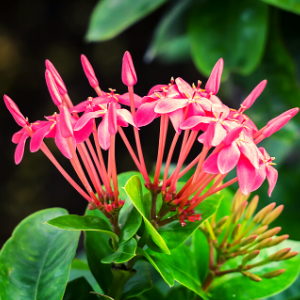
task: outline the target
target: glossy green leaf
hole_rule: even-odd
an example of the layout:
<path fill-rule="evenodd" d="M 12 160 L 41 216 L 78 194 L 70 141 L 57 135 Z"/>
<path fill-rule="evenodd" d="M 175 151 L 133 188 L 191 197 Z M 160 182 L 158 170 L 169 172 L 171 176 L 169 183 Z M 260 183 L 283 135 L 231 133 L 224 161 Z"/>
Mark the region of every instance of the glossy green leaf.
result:
<path fill-rule="evenodd" d="M 141 225 L 142 221 L 142 217 L 141 215 L 133 205 L 127 209 L 130 211 L 127 213 L 127 217 L 120 231 L 120 244 L 121 244 L 127 241 L 135 235 Z"/>
<path fill-rule="evenodd" d="M 260 0 L 266 3 L 277 7 L 294 13 L 300 14 L 300 1 L 298 0 Z"/>
<path fill-rule="evenodd" d="M 80 277 L 68 283 L 65 294 L 63 300 L 75 300 L 73 299 L 80 300 L 96 300 L 99 298 L 95 295 L 90 293 L 93 290 L 91 286 L 88 282 L 84 277 Z"/>
<path fill-rule="evenodd" d="M 161 236 L 169 248 L 169 249 L 173 249 L 178 247 L 184 243 L 199 227 L 203 222 L 215 213 L 220 203 L 221 199 L 221 195 L 215 195 L 208 198 L 199 205 L 196 209 L 196 213 L 200 213 L 202 218 L 200 221 L 192 222 L 188 222 L 183 228 L 179 221 L 174 221 L 170 223 L 165 226 L 159 228 L 158 231 Z"/>
<path fill-rule="evenodd" d="M 85 240 L 84 244 L 89 267 L 91 271 L 97 282 L 105 294 L 109 292 L 113 279 L 113 275 L 111 271 L 111 266 L 107 264 L 102 264 L 101 261 L 103 258 L 115 253 L 109 244 L 110 236 L 105 233 L 98 232 L 94 231 L 85 231 Z M 85 214 L 92 216 L 96 216 L 103 219 L 109 227 L 110 225 L 104 215 L 98 210 L 87 210 Z"/>
<path fill-rule="evenodd" d="M 70 231 L 95 231 L 105 233 L 111 236 L 114 241 L 118 244 L 119 237 L 114 233 L 109 225 L 102 218 L 95 216 L 91 216 L 87 215 L 83 216 L 73 215 L 67 215 L 65 216 L 61 216 L 54 219 L 48 221 L 47 224 L 62 229 Z"/>
<path fill-rule="evenodd" d="M 68 279 L 71 265 L 77 247 L 79 236 L 79 232 L 69 232 L 52 227 L 44 223 L 50 219 L 67 214 L 66 210 L 58 208 L 53 208 L 40 211 L 31 215 L 22 221 L 15 229 L 12 236 L 4 245 L 0 253 L 0 300 L 7 300 L 26 299 L 30 300 L 43 299 L 53 300 L 62 299 Z"/>
<path fill-rule="evenodd" d="M 140 260 L 135 263 L 134 268 L 136 270 L 136 274 L 131 278 L 128 280 L 124 287 L 122 295 L 122 299 L 126 299 L 141 295 L 144 292 L 152 288 L 153 286 L 152 280 L 150 274 L 150 265 L 146 261 Z"/>
<path fill-rule="evenodd" d="M 135 254 L 137 246 L 137 243 L 135 239 L 133 238 L 131 239 L 119 246 L 119 247 L 116 252 L 102 259 L 101 262 L 104 263 L 109 264 L 113 262 L 118 264 L 127 262 L 128 261 L 133 258 L 136 254 Z"/>
<path fill-rule="evenodd" d="M 125 186 L 125 190 L 134 205 L 139 212 L 142 216 L 144 220 L 147 230 L 151 236 L 154 242 L 166 253 L 170 253 L 168 248 L 165 242 L 154 227 L 153 227 L 151 223 L 147 218 L 145 214 L 145 211 L 143 203 L 143 198 L 141 182 L 138 176 L 133 176 L 133 177 L 129 179 Z"/>
<path fill-rule="evenodd" d="M 169 266 L 161 259 L 155 256 L 151 255 L 150 256 L 147 252 L 140 248 L 137 248 L 137 254 L 139 254 L 145 257 L 150 263 L 157 271 L 162 277 L 170 287 L 174 285 L 174 278 Z"/>
<path fill-rule="evenodd" d="M 193 11 L 188 26 L 188 30 L 191 41 L 193 60 L 200 72 L 209 77 L 212 68 L 217 61 L 221 56 L 224 60 L 224 66 L 223 79 L 227 78 L 230 72 L 235 72 L 246 75 L 252 72 L 258 65 L 262 57 L 266 40 L 268 23 L 268 7 L 266 4 L 256 0 L 245 0 L 241 1 L 231 0 L 227 1 L 219 0 L 207 1 L 203 4 L 199 4 Z"/>
<path fill-rule="evenodd" d="M 291 259 L 278 262 L 274 262 L 254 269 L 250 271 L 259 276 L 271 271 L 279 269 L 285 269 L 286 271 L 281 276 L 270 279 L 265 279 L 263 278 L 261 282 L 255 282 L 250 280 L 239 273 L 235 273 L 215 279 L 211 287 L 210 291 L 212 299 L 237 299 L 241 300 L 256 299 L 260 299 L 279 293 L 285 289 L 295 281 L 299 274 L 300 270 L 300 256 L 298 255 Z M 252 262 L 254 263 L 260 261 L 279 250 L 285 248 L 292 248 L 292 251 L 300 251 L 300 242 L 289 240 L 286 241 L 276 246 L 262 250 L 258 257 Z M 224 265 L 224 267 L 220 270 L 230 269 L 236 267 L 240 264 L 241 259 L 237 259 L 234 261 L 230 261 Z"/>
<path fill-rule="evenodd" d="M 127 0 L 103 0 L 98 2 L 92 14 L 89 25 L 88 31 L 86 37 L 87 41 L 101 41 L 110 39 L 114 37 L 122 32 L 130 26 L 142 18 L 146 16 L 163 4 L 167 0 L 145 0 L 141 1 Z"/>

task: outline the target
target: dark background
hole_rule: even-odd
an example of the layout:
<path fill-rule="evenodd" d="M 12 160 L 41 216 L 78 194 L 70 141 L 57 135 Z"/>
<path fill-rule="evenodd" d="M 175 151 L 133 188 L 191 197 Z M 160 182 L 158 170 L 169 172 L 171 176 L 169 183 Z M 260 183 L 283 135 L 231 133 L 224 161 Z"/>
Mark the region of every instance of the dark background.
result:
<path fill-rule="evenodd" d="M 199 74 L 191 61 L 178 64 L 166 65 L 155 62 L 149 65 L 143 63 L 143 56 L 151 39 L 156 22 L 167 8 L 163 6 L 153 13 L 114 39 L 106 42 L 98 43 L 86 43 L 84 39 L 90 15 L 97 1 L 68 0 L 60 1 L 46 1 L 29 0 L 1 3 L 0 12 L 0 95 L 7 94 L 15 101 L 24 115 L 28 117 L 31 123 L 45 115 L 51 115 L 56 109 L 48 93 L 44 77 L 45 59 L 50 59 L 63 77 L 73 103 L 76 104 L 95 94 L 88 84 L 80 64 L 80 54 L 84 53 L 93 65 L 102 89 L 114 88 L 121 94 L 127 91 L 121 80 L 121 66 L 123 54 L 127 50 L 131 51 L 138 77 L 138 83 L 135 88 L 136 93 L 143 97 L 154 84 L 168 83 L 171 76 L 182 77 L 190 83 L 206 79 Z M 24 158 L 20 165 L 16 166 L 13 159 L 15 146 L 11 141 L 12 134 L 20 129 L 2 103 L 0 110 L 1 166 L 0 209 L 0 246 L 8 239 L 15 226 L 25 217 L 38 210 L 51 207 L 64 207 L 71 213 L 83 214 L 87 203 L 65 180 L 41 152 L 30 154 L 27 143 Z M 288 220 L 297 220 L 299 213 L 297 177 L 299 179 L 299 154 L 296 147 L 284 160 L 285 168 L 278 178 L 283 181 L 278 189 L 279 194 L 270 200 L 266 194 L 267 184 L 265 183 L 260 193 L 265 204 L 274 199 L 279 203 L 285 203 L 284 215 L 288 218 L 282 219 L 284 233 L 289 232 L 294 239 L 300 239 L 297 227 L 297 223 L 288 224 Z M 148 170 L 152 169 L 156 158 L 158 141 L 159 123 L 157 119 L 152 125 L 141 130 L 141 138 Z M 236 109 L 247 93 L 237 85 L 223 86 L 220 92 L 224 103 Z M 116 151 L 117 167 L 119 173 L 135 169 L 134 165 L 119 137 Z M 296 15 L 282 11 L 279 17 L 286 33 L 300 18 Z M 58 160 L 76 180 L 68 161 L 62 156 L 51 140 L 47 140 L 48 145 Z M 289 193 L 294 195 L 294 201 L 284 201 L 284 189 L 289 189 Z M 198 153 L 201 145 L 196 145 L 191 154 L 190 159 Z M 169 145 L 173 135 L 171 127 L 168 139 Z M 132 129 L 125 131 L 132 139 Z M 257 77 L 257 83 L 264 79 Z M 297 27 L 293 27 L 294 32 Z"/>

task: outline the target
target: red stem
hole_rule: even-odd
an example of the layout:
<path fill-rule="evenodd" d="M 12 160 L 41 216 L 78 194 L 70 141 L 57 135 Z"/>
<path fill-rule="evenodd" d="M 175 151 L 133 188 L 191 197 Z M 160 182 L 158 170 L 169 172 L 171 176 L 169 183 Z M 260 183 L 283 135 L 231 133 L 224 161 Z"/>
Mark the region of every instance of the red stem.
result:
<path fill-rule="evenodd" d="M 115 204 L 118 205 L 118 194 L 119 196 L 118 187 L 117 172 L 116 168 L 115 157 L 115 135 L 111 135 L 110 138 L 109 158 L 109 166 L 112 173 L 112 178 L 113 182 L 114 192 Z"/>

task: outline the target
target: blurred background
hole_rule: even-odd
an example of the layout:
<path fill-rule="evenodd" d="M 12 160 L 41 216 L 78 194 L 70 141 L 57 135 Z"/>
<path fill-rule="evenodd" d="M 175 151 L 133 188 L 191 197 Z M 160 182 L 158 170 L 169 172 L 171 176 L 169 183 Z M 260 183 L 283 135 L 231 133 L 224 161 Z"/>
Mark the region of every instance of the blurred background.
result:
<path fill-rule="evenodd" d="M 134 91 L 142 97 L 153 85 L 168 83 L 171 77 L 183 77 L 189 84 L 201 80 L 205 82 L 215 62 L 222 56 L 225 61 L 223 82 L 218 96 L 230 107 L 237 108 L 250 91 L 263 79 L 268 79 L 267 87 L 248 113 L 260 128 L 271 118 L 292 107 L 300 105 L 299 76 L 300 65 L 299 6 L 298 1 L 263 1 L 255 0 L 231 1 L 213 0 L 208 1 L 184 0 L 173 1 L 157 0 L 113 0 L 88 0 L 43 0 L 2 1 L 0 12 L 0 93 L 9 95 L 17 104 L 24 115 L 32 122 L 46 115 L 52 115 L 56 108 L 50 98 L 44 79 L 45 59 L 50 59 L 63 77 L 74 105 L 95 95 L 83 73 L 80 62 L 80 54 L 84 53 L 88 57 L 94 68 L 102 89 L 114 88 L 121 94 L 127 91 L 121 80 L 121 70 L 122 56 L 126 50 L 131 51 L 139 81 Z M 14 227 L 24 218 L 35 211 L 50 207 L 64 207 L 71 213 L 83 214 L 87 204 L 58 172 L 41 152 L 31 154 L 27 143 L 23 161 L 17 166 L 13 163 L 15 146 L 11 141 L 11 137 L 19 128 L 4 105 L 1 103 L 0 116 L 1 157 L 0 220 L 0 247 L 9 238 Z M 285 128 L 266 141 L 264 145 L 271 156 L 275 156 L 279 175 L 279 180 L 271 198 L 267 196 L 267 182 L 257 191 L 261 199 L 260 204 L 264 205 L 274 201 L 285 206 L 284 212 L 273 226 L 280 224 L 283 228 L 282 232 L 290 234 L 290 238 L 300 240 L 299 195 L 300 174 L 299 137 L 300 116 L 296 116 Z M 159 124 L 158 120 L 140 131 L 147 166 L 150 171 L 155 163 L 158 142 Z M 117 141 L 117 167 L 119 173 L 136 169 L 119 137 Z M 60 154 L 53 141 L 46 141 L 59 161 L 74 178 L 69 162 Z M 188 160 L 194 158 L 202 147 L 196 144 Z M 171 127 L 168 139 L 169 146 L 173 135 Z M 132 129 L 125 131 L 132 139 Z"/>

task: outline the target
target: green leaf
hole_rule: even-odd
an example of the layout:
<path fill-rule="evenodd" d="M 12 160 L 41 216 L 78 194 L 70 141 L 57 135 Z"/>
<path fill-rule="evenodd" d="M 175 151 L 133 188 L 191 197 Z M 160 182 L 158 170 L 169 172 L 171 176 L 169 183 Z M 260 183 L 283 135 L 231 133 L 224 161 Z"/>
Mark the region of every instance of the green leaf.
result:
<path fill-rule="evenodd" d="M 119 237 L 114 233 L 109 225 L 102 218 L 95 216 L 91 216 L 87 215 L 83 216 L 73 215 L 68 215 L 64 216 L 61 216 L 54 219 L 48 221 L 47 223 L 52 226 L 62 229 L 70 231 L 95 231 L 105 233 L 111 236 L 115 243 L 118 243 Z"/>
<path fill-rule="evenodd" d="M 167 0 L 145 0 L 141 1 L 127 0 L 103 0 L 98 2 L 92 14 L 89 25 L 88 31 L 86 37 L 87 41 L 102 41 L 110 39 L 114 37 L 119 34 L 139 20 L 146 16 L 163 4 Z"/>
<path fill-rule="evenodd" d="M 236 273 L 220 277 L 215 279 L 211 287 L 210 292 L 212 296 L 212 299 L 237 299 L 241 300 L 256 299 L 261 299 L 281 292 L 293 283 L 299 274 L 300 270 L 300 256 L 298 255 L 291 259 L 272 263 L 259 267 L 253 269 L 253 273 L 259 276 L 271 271 L 279 269 L 284 269 L 286 270 L 281 276 L 270 279 L 265 279 L 263 278 L 261 282 L 254 282 L 240 274 Z M 254 263 L 262 260 L 279 250 L 285 248 L 292 248 L 292 251 L 300 251 L 300 242 L 289 240 L 286 241 L 276 246 L 262 250 L 258 257 L 252 262 Z M 240 258 L 225 264 L 221 270 L 230 269 L 236 267 L 240 264 L 242 258 Z"/>
<path fill-rule="evenodd" d="M 96 300 L 98 299 L 96 295 L 90 294 L 91 291 L 93 291 L 92 287 L 84 277 L 80 277 L 68 283 L 65 294 L 63 300 L 75 300 L 73 299 L 80 300 Z"/>
<path fill-rule="evenodd" d="M 171 250 L 171 255 L 162 254 L 148 250 L 146 251 L 152 254 L 152 257 L 156 257 L 159 258 L 167 264 L 169 268 L 172 273 L 175 280 L 189 289 L 193 291 L 204 299 L 208 299 L 207 298 L 202 290 L 201 285 L 196 267 L 196 264 L 194 259 L 193 254 L 189 248 L 185 245 L 181 245 L 181 246 L 175 249 Z"/>
<path fill-rule="evenodd" d="M 71 265 L 77 247 L 79 236 L 79 232 L 67 232 L 50 226 L 44 223 L 50 219 L 67 214 L 66 210 L 58 208 L 53 208 L 40 211 L 31 215 L 22 221 L 16 228 L 13 233 L 11 238 L 5 243 L 0 253 L 0 299 L 5 300 L 26 299 L 30 300 L 41 299 L 55 300 L 62 299 L 68 279 Z"/>
<path fill-rule="evenodd" d="M 117 264 L 124 263 L 131 259 L 132 258 L 136 255 L 135 252 L 136 252 L 137 244 L 136 240 L 133 238 L 131 239 L 119 246 L 118 250 L 114 253 L 106 257 L 101 260 L 102 263 L 109 264 L 113 262 Z"/>
<path fill-rule="evenodd" d="M 300 1 L 298 0 L 260 0 L 268 4 L 273 5 L 282 9 L 298 14 L 300 14 Z"/>
<path fill-rule="evenodd" d="M 170 287 L 174 285 L 174 278 L 172 272 L 171 272 L 169 267 L 164 261 L 157 257 L 149 254 L 141 248 L 137 248 L 137 254 L 139 254 L 145 257 L 157 271 L 162 277 Z"/>
<path fill-rule="evenodd" d="M 120 234 L 120 244 L 121 244 L 127 241 L 135 235 L 141 225 L 142 221 L 142 217 L 141 215 L 133 205 L 127 209 L 129 210 L 127 216 L 127 217 L 121 229 Z"/>
<path fill-rule="evenodd" d="M 98 232 L 94 231 L 85 231 L 85 240 L 84 244 L 88 261 L 89 267 L 91 271 L 97 282 L 105 294 L 109 291 L 113 280 L 113 276 L 110 265 L 101 263 L 102 259 L 114 253 L 112 249 L 109 244 L 110 236 L 105 233 Z M 87 210 L 85 214 L 92 216 L 96 216 L 103 219 L 109 227 L 110 225 L 103 213 L 98 210 Z"/>
<path fill-rule="evenodd" d="M 258 65 L 262 57 L 264 49 L 267 34 L 268 14 L 268 6 L 260 1 L 254 0 L 245 0 L 241 1 L 231 0 L 227 1 L 220 0 L 208 1 L 194 8 L 188 25 L 188 30 L 191 41 L 193 60 L 200 72 L 209 77 L 212 68 L 217 61 L 221 56 L 224 60 L 224 66 L 223 79 L 227 78 L 230 72 L 235 72 L 246 75 L 252 72 Z"/>
<path fill-rule="evenodd" d="M 189 222 L 183 227 L 181 225 L 179 221 L 174 221 L 158 229 L 158 232 L 164 240 L 170 250 L 178 247 L 184 243 L 199 227 L 204 221 L 214 214 L 219 206 L 222 197 L 219 195 L 215 195 L 208 198 L 199 205 L 196 209 L 196 213 L 200 213 L 202 218 L 200 221 L 196 221 L 195 223 Z"/>
<path fill-rule="evenodd" d="M 170 253 L 170 252 L 165 242 L 154 227 L 153 227 L 151 223 L 147 218 L 145 214 L 145 211 L 143 203 L 143 198 L 141 182 L 138 176 L 133 176 L 133 177 L 129 179 L 125 186 L 125 190 L 132 202 L 143 218 L 148 232 L 151 236 L 153 240 L 164 252 L 165 253 Z"/>
<path fill-rule="evenodd" d="M 144 292 L 152 288 L 153 286 L 150 274 L 150 270 L 149 269 L 150 266 L 146 261 L 140 260 L 135 263 L 134 268 L 136 270 L 136 274 L 131 278 L 128 280 L 124 287 L 122 295 L 122 299 L 125 299 L 140 295 Z"/>

